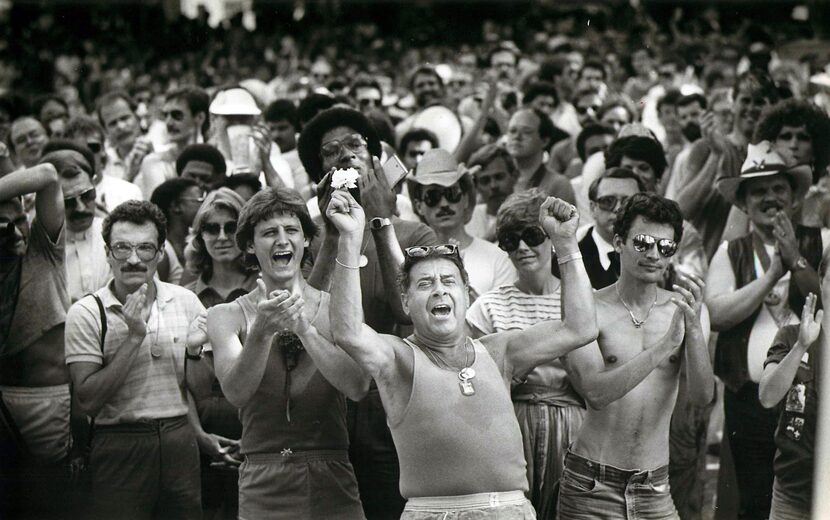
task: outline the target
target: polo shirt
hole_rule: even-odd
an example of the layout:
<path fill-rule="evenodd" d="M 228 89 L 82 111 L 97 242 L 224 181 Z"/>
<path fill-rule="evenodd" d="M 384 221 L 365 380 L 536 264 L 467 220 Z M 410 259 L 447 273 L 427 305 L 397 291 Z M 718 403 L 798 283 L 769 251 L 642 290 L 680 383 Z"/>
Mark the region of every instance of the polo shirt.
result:
<path fill-rule="evenodd" d="M 97 425 L 108 425 L 182 416 L 187 413 L 184 378 L 184 360 L 188 327 L 204 309 L 197 296 L 187 289 L 155 280 L 157 294 L 149 315 L 146 335 L 122 385 L 95 417 Z M 85 362 L 105 365 L 111 361 L 118 350 L 124 346 L 129 333 L 123 313 L 123 306 L 114 293 L 114 281 L 95 293 L 104 304 L 107 323 L 107 333 L 102 353 L 100 342 L 101 332 L 100 312 L 94 298 L 86 297 L 73 304 L 66 316 L 65 345 L 66 363 Z"/>

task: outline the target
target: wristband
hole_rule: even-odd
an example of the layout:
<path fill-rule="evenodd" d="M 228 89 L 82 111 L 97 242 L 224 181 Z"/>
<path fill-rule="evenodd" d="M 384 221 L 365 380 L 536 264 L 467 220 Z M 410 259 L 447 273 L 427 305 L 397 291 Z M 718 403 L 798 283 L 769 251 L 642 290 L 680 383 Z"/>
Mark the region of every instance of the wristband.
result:
<path fill-rule="evenodd" d="M 569 262 L 583 258 L 581 252 L 572 253 L 567 255 L 560 256 L 557 260 L 559 265 L 562 265 Z"/>
<path fill-rule="evenodd" d="M 350 269 L 360 269 L 360 266 L 352 266 L 342 263 L 336 256 L 335 258 L 335 262 L 339 265 L 345 268 Z"/>
<path fill-rule="evenodd" d="M 199 349 L 199 353 L 197 354 L 191 354 L 189 350 L 185 348 L 185 354 L 187 359 L 191 360 L 198 361 L 202 359 L 202 354 L 204 346 L 202 345 Z"/>

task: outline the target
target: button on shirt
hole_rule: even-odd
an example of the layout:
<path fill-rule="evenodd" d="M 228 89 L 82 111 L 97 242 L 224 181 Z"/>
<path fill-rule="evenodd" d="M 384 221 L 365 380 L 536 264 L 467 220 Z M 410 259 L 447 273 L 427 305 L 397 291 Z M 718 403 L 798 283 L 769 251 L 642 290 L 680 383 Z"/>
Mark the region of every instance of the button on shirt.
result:
<path fill-rule="evenodd" d="M 95 218 L 90 228 L 80 233 L 66 230 L 66 265 L 68 289 L 72 303 L 76 301 L 86 294 L 94 292 L 104 287 L 111 278 L 111 269 L 106 260 L 105 244 L 102 235 L 102 219 Z"/>
<path fill-rule="evenodd" d="M 157 295 L 148 318 L 146 335 L 123 383 L 95 417 L 97 424 L 108 425 L 174 417 L 187 414 L 183 369 L 188 326 L 204 309 L 196 295 L 184 288 L 162 282 L 155 281 Z M 65 334 L 66 363 L 83 362 L 108 365 L 120 348 L 124 348 L 129 332 L 123 313 L 123 304 L 116 298 L 112 282 L 95 293 L 100 297 L 105 308 L 108 329 L 102 355 L 100 341 L 101 329 L 100 314 L 97 304 L 91 297 L 82 298 L 71 307 L 67 315 Z"/>

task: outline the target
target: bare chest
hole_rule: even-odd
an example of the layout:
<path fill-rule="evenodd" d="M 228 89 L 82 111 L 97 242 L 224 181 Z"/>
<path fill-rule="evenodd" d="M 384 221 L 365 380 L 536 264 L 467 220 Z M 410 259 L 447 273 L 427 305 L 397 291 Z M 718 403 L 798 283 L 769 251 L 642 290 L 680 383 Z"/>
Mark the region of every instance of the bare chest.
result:
<path fill-rule="evenodd" d="M 606 368 L 611 369 L 623 365 L 649 348 L 655 348 L 668 331 L 670 327 L 674 310 L 674 306 L 670 304 L 656 306 L 645 321 L 638 327 L 626 309 L 620 305 L 605 305 L 600 316 L 600 331 L 598 342 Z M 680 365 L 680 349 L 675 350 L 659 364 L 655 372 L 662 372 L 668 375 L 675 375 Z"/>

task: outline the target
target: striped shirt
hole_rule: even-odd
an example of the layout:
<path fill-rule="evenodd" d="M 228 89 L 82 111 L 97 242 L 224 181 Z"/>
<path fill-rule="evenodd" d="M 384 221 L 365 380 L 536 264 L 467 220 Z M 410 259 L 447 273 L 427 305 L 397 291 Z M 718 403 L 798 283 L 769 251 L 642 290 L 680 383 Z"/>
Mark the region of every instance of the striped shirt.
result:
<path fill-rule="evenodd" d="M 522 292 L 514 284 L 500 286 L 480 296 L 469 308 L 466 317 L 467 323 L 485 334 L 514 330 L 523 330 L 537 323 L 544 321 L 561 319 L 561 286 L 551 294 L 535 295 Z M 584 406 L 582 399 L 578 396 L 569 381 L 561 361 L 555 360 L 551 362 L 537 367 L 522 381 L 513 381 L 513 400 L 528 400 L 560 406 L 571 405 Z"/>
<path fill-rule="evenodd" d="M 156 298 L 149 315 L 146 335 L 122 385 L 95 417 L 97 425 L 108 425 L 180 416 L 187 413 L 183 370 L 186 338 L 189 325 L 204 309 L 197 296 L 189 290 L 167 283 L 156 281 Z M 100 345 L 101 327 L 99 308 L 93 298 L 86 297 L 73 304 L 67 315 L 65 333 L 65 345 L 66 363 L 85 362 L 105 365 L 111 361 L 119 348 L 123 348 L 128 335 L 128 327 L 123 315 L 123 306 L 114 294 L 111 283 L 96 292 L 104 305 L 108 327 L 103 352 Z"/>

